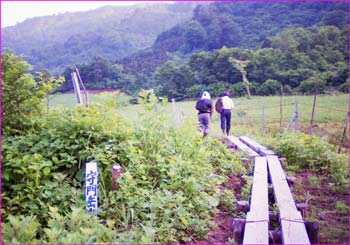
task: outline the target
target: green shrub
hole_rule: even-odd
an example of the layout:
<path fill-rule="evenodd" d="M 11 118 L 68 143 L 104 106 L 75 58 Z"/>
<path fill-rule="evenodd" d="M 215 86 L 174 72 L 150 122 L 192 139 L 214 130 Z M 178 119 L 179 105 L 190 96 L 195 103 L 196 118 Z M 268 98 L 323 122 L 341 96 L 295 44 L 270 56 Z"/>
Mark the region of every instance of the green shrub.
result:
<path fill-rule="evenodd" d="M 116 230 L 114 228 L 114 222 L 109 220 L 105 221 L 105 225 L 101 224 L 101 220 L 96 217 L 92 216 L 83 209 L 74 207 L 68 213 L 60 213 L 57 208 L 50 207 L 48 222 L 48 228 L 43 228 L 41 232 L 39 228 L 40 225 L 34 216 L 14 216 L 10 215 L 7 222 L 3 224 L 3 242 L 16 244 L 21 243 L 35 243 L 66 244 L 71 243 L 78 244 L 101 243 L 118 243 Z M 40 231 L 43 235 L 39 235 L 39 239 L 37 238 Z"/>
<path fill-rule="evenodd" d="M 103 201 L 103 211 L 101 215 L 109 219 L 118 220 L 123 227 L 139 227 L 139 223 L 151 225 L 156 231 L 156 238 L 153 242 L 169 243 L 184 242 L 189 242 L 206 236 L 211 227 L 211 218 L 215 213 L 220 202 L 224 198 L 218 187 L 226 180 L 221 174 L 233 171 L 238 172 L 244 172 L 238 158 L 232 157 L 228 150 L 215 140 L 208 138 L 204 143 L 200 136 L 195 134 L 195 128 L 191 126 L 178 129 L 171 128 L 160 112 L 162 108 L 155 104 L 153 106 L 158 106 L 156 113 L 150 109 L 152 103 L 148 103 L 148 112 L 140 116 L 141 122 L 136 125 L 133 139 L 124 144 L 123 147 L 127 153 L 126 158 L 123 164 L 124 171 L 119 180 L 120 188 L 114 192 L 110 193 L 107 199 Z"/>
<path fill-rule="evenodd" d="M 19 244 L 22 243 L 38 243 L 36 237 L 40 224 L 37 220 L 36 222 L 35 216 L 12 216 L 12 215 L 8 217 L 8 222 L 2 224 L 2 228 L 3 238 L 2 242 L 5 243 Z"/>
<path fill-rule="evenodd" d="M 118 155 L 111 155 L 106 146 L 113 144 L 117 145 L 129 135 L 127 127 L 123 126 L 121 119 L 114 115 L 112 122 L 108 113 L 103 111 L 102 107 L 96 105 L 89 108 L 79 107 L 72 109 L 59 110 L 51 113 L 46 121 L 42 121 L 40 130 L 29 131 L 27 135 L 19 136 L 5 136 L 3 142 L 3 186 L 4 218 L 10 213 L 33 214 L 44 220 L 47 216 L 47 205 L 55 206 L 58 202 L 62 208 L 67 208 L 73 204 L 77 204 L 77 192 L 81 186 L 84 163 L 95 158 L 102 166 L 102 170 L 109 167 L 118 160 Z M 55 194 L 51 193 L 54 188 Z"/>
<path fill-rule="evenodd" d="M 245 96 L 247 92 L 246 93 L 246 89 L 243 83 L 239 82 L 231 86 L 232 95 L 235 97 L 238 97 Z"/>
<path fill-rule="evenodd" d="M 270 143 L 271 147 L 275 149 L 280 156 L 286 157 L 289 165 L 294 165 L 301 169 L 307 169 L 314 172 L 329 173 L 334 181 L 339 184 L 343 184 L 347 183 L 347 171 L 346 156 L 343 154 L 337 154 L 335 146 L 328 143 L 316 136 L 313 136 L 301 133 L 284 133 L 279 140 L 274 140 Z"/>
<path fill-rule="evenodd" d="M 268 96 L 269 95 L 276 95 L 280 94 L 281 86 L 280 82 L 279 82 L 276 80 L 268 79 L 261 85 L 257 91 L 258 95 Z"/>
<path fill-rule="evenodd" d="M 43 103 L 45 98 L 52 92 L 63 82 L 63 78 L 56 79 L 45 74 L 41 73 L 37 73 L 35 77 L 29 73 L 31 69 L 30 65 L 19 57 L 11 53 L 6 52 L 2 56 L 2 108 L 3 112 L 2 123 L 2 134 L 21 134 L 34 127 L 37 126 L 35 122 L 43 114 Z"/>
<path fill-rule="evenodd" d="M 336 205 L 335 207 L 337 211 L 341 213 L 346 214 L 348 213 L 349 207 L 348 205 L 340 201 L 338 201 L 337 200 Z"/>
<path fill-rule="evenodd" d="M 221 210 L 232 213 L 233 214 L 236 210 L 236 199 L 232 190 L 225 190 L 222 192 L 222 196 L 220 202 Z"/>
<path fill-rule="evenodd" d="M 348 93 L 348 86 L 349 88 L 348 82 L 346 82 L 344 83 L 340 85 L 339 84 L 338 90 L 344 93 Z"/>
<path fill-rule="evenodd" d="M 300 92 L 304 94 L 312 94 L 317 90 L 318 93 L 324 93 L 326 85 L 326 83 L 324 80 L 317 78 L 312 77 L 308 79 L 301 82 L 297 89 Z"/>
<path fill-rule="evenodd" d="M 213 226 L 211 219 L 215 214 L 220 203 L 228 204 L 232 197 L 220 191 L 220 187 L 226 180 L 224 174 L 232 172 L 243 173 L 244 169 L 241 165 L 238 157 L 233 155 L 215 139 L 209 138 L 204 141 L 200 135 L 196 133 L 195 125 L 187 124 L 182 128 L 176 129 L 169 125 L 163 112 L 164 109 L 151 91 L 146 91 L 140 103 L 145 105 L 145 113 L 139 115 L 139 120 L 133 125 L 128 125 L 120 118 L 115 101 L 107 99 L 101 104 L 92 105 L 88 108 L 80 107 L 69 109 L 59 109 L 49 114 L 47 121 L 42 122 L 39 130 L 34 130 L 23 136 L 7 136 L 3 143 L 3 217 L 6 228 L 4 232 L 4 241 L 21 242 L 68 243 L 185 243 L 204 238 Z M 83 211 L 83 168 L 85 163 L 93 159 L 97 160 L 99 167 L 99 197 L 98 222 L 87 218 Z M 34 230 L 33 238 L 28 235 L 21 240 L 11 234 L 13 216 L 19 222 L 26 221 L 40 224 L 40 229 Z M 116 191 L 111 191 L 111 167 L 116 163 L 122 166 L 123 171 L 118 181 L 120 187 Z"/>
<path fill-rule="evenodd" d="M 241 199 L 244 200 L 249 200 L 251 192 L 251 190 L 253 182 L 253 176 L 245 176 L 245 183 L 241 191 Z"/>

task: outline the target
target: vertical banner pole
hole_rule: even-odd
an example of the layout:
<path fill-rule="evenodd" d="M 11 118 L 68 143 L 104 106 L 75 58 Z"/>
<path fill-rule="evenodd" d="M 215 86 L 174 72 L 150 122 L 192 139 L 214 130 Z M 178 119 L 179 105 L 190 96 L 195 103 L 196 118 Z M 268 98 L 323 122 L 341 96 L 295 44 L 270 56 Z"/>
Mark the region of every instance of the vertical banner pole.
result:
<path fill-rule="evenodd" d="M 82 100 L 80 88 L 76 72 L 72 72 L 74 73 L 71 73 L 73 85 L 77 100 L 77 103 L 80 104 L 82 103 Z"/>
<path fill-rule="evenodd" d="M 79 81 L 81 85 L 85 95 L 85 102 L 87 108 L 88 106 L 88 94 L 87 90 L 86 90 L 82 80 L 80 76 L 80 74 L 78 69 L 75 65 L 75 69 L 76 73 L 78 79 L 77 80 L 79 79 Z"/>

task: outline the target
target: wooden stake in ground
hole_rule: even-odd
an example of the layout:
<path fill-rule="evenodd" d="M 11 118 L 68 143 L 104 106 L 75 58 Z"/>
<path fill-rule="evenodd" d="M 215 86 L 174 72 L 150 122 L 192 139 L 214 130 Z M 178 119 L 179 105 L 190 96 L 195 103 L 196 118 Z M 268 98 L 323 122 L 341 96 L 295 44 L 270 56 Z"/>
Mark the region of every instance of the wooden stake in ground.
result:
<path fill-rule="evenodd" d="M 347 124 L 346 124 L 343 131 L 340 142 L 339 141 L 338 150 L 338 154 L 342 153 L 341 152 L 341 148 L 342 149 L 346 133 L 347 129 Z"/>
<path fill-rule="evenodd" d="M 284 94 L 283 85 L 281 82 L 281 89 L 280 104 L 280 131 L 282 131 L 282 118 L 283 116 L 282 113 L 283 115 L 282 110 L 282 102 Z"/>
<path fill-rule="evenodd" d="M 111 183 L 111 189 L 114 190 L 118 189 L 119 187 L 119 185 L 118 180 L 120 176 L 123 169 L 122 168 L 119 164 L 115 164 L 115 166 L 114 164 L 112 168 Z"/>
<path fill-rule="evenodd" d="M 245 224 L 245 219 L 244 219 L 237 218 L 233 220 L 232 229 L 233 227 L 233 236 L 234 240 L 238 243 L 242 243 L 243 239 Z"/>
<path fill-rule="evenodd" d="M 317 93 L 318 95 L 318 89 L 316 88 L 314 92 L 314 98 L 313 102 L 312 111 L 310 123 L 309 133 L 312 134 L 313 126 L 314 115 L 316 103 Z"/>
<path fill-rule="evenodd" d="M 262 108 L 262 112 L 261 125 L 261 135 L 263 136 L 265 133 L 265 109 L 263 104 Z"/>
<path fill-rule="evenodd" d="M 295 107 L 293 115 L 290 121 L 287 126 L 288 129 L 290 129 L 290 128 L 294 123 L 295 127 L 295 130 L 298 130 L 298 121 L 299 117 L 298 102 L 297 98 L 296 97 L 295 103 Z"/>
<path fill-rule="evenodd" d="M 350 174 L 350 78 L 348 78 L 348 106 L 347 123 L 348 139 L 347 149 L 348 155 L 348 177 Z M 349 59 L 349 63 L 348 61 L 349 67 L 350 70 L 350 56 Z M 350 9 L 350 4 L 349 6 L 349 11 Z M 350 50 L 350 47 L 349 48 Z"/>

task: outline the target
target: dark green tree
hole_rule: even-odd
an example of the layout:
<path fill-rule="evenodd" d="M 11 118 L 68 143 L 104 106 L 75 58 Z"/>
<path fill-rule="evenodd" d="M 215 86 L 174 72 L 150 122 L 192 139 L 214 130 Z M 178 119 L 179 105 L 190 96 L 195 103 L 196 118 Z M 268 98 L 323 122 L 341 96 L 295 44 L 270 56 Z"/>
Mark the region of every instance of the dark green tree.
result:
<path fill-rule="evenodd" d="M 279 82 L 276 80 L 268 79 L 258 88 L 257 93 L 259 95 L 267 96 L 271 95 L 275 95 L 280 94 L 280 89 L 281 87 L 280 82 Z"/>
<path fill-rule="evenodd" d="M 321 75 L 316 75 L 318 76 L 311 77 L 301 82 L 299 87 L 296 89 L 300 92 L 304 94 L 311 94 L 318 93 L 316 94 L 322 93 L 324 92 L 326 83 L 323 76 Z"/>
<path fill-rule="evenodd" d="M 39 72 L 35 77 L 29 73 L 31 66 L 20 58 L 12 53 L 6 53 L 2 55 L 2 111 L 3 109 L 2 119 L 3 133 L 8 133 L 15 134 L 22 133 L 35 126 L 36 118 L 40 117 L 43 113 L 44 100 L 48 94 L 52 92 L 63 82 L 63 78 L 57 79 Z"/>
<path fill-rule="evenodd" d="M 204 47 L 206 42 L 207 36 L 207 35 L 206 31 L 198 21 L 190 21 L 187 25 L 183 33 L 185 42 L 186 42 L 185 46 L 187 47 L 186 49 L 186 53 L 196 49 L 199 49 Z"/>
<path fill-rule="evenodd" d="M 159 90 L 161 96 L 165 96 L 169 98 L 183 98 L 187 97 L 186 94 L 186 89 L 194 85 L 194 76 L 189 66 L 187 65 L 181 65 L 180 67 L 176 67 L 172 62 L 167 62 L 155 72 L 155 79 L 157 83 L 161 86 L 160 91 Z"/>

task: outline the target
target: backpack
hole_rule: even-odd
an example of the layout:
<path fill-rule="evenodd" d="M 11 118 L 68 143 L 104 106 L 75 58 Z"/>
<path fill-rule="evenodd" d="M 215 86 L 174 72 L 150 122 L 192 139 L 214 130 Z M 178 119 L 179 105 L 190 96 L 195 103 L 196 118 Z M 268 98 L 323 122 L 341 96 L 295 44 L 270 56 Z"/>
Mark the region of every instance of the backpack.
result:
<path fill-rule="evenodd" d="M 219 98 L 216 103 L 215 105 L 215 109 L 218 113 L 222 113 L 223 107 L 222 98 Z"/>
<path fill-rule="evenodd" d="M 198 111 L 203 112 L 207 112 L 208 110 L 208 104 L 206 100 L 199 100 L 198 102 L 197 100 L 196 108 Z"/>

